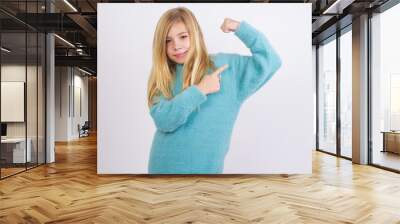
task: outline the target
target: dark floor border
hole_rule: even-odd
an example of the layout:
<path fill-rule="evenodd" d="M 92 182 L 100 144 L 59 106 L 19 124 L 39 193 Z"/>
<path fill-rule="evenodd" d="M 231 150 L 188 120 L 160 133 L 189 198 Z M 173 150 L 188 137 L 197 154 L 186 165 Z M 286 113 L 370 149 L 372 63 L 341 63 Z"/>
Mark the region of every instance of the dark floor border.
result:
<path fill-rule="evenodd" d="M 328 154 L 334 156 L 338 158 L 340 158 L 352 161 L 352 158 L 344 156 L 338 156 L 337 154 L 326 151 L 320 149 L 316 149 L 316 151 Z"/>
<path fill-rule="evenodd" d="M 12 174 L 10 175 L 0 177 L 0 181 L 4 180 L 8 178 L 16 175 L 30 170 L 33 169 L 37 168 L 41 166 L 46 165 L 46 163 L 41 163 L 43 164 L 38 164 L 37 166 L 29 167 L 28 168 Z"/>

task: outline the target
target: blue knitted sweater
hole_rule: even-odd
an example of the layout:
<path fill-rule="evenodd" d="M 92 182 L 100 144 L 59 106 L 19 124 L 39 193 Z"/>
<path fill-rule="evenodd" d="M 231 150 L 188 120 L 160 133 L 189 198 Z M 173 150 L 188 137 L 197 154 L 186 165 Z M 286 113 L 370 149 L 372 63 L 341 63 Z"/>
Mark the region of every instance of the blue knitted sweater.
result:
<path fill-rule="evenodd" d="M 195 86 L 191 86 L 182 91 L 182 75 L 183 65 L 177 64 L 176 69 L 173 93 L 173 98 L 168 100 L 161 95 L 149 110 L 157 129 L 152 143 L 148 168 L 149 174 L 217 174 L 223 172 L 224 160 L 229 149 L 231 136 L 235 121 L 242 103 L 269 80 L 281 65 L 281 60 L 264 35 L 246 22 L 242 21 L 234 34 L 251 50 L 252 56 L 245 56 L 234 54 L 219 53 L 211 56 L 216 68 L 228 63 L 229 67 L 221 74 L 221 83 L 219 92 L 205 95 Z"/>

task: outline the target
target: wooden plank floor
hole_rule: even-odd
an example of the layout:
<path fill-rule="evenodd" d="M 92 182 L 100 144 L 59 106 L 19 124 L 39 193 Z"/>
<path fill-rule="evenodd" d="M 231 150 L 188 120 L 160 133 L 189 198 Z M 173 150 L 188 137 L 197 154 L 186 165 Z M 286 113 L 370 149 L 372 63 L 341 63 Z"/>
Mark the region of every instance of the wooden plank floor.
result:
<path fill-rule="evenodd" d="M 353 165 L 350 161 L 336 158 L 319 152 L 313 153 L 313 175 L 234 175 L 212 176 L 162 176 L 130 175 L 98 176 L 96 172 L 96 138 L 91 137 L 66 144 L 56 144 L 56 163 L 36 168 L 4 180 L 0 181 L 0 223 L 214 223 L 369 223 L 377 224 L 400 223 L 400 175 L 368 166 Z"/>

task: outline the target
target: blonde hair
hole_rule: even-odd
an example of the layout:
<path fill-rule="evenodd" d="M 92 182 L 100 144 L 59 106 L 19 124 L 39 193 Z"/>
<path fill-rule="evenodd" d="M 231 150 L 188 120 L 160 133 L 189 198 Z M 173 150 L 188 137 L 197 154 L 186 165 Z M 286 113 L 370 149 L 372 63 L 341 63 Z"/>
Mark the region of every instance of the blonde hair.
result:
<path fill-rule="evenodd" d="M 187 58 L 183 67 L 183 79 L 182 88 L 183 90 L 187 88 L 191 85 L 198 84 L 206 73 L 209 68 L 215 69 L 213 62 L 208 54 L 200 27 L 195 17 L 191 11 L 183 7 L 178 7 L 166 11 L 161 17 L 157 24 L 153 41 L 153 63 L 148 84 L 147 97 L 148 95 L 148 106 L 150 107 L 154 104 L 153 99 L 154 97 L 162 95 L 168 99 L 172 99 L 172 90 L 173 76 L 175 76 L 176 64 L 169 59 L 167 55 L 166 39 L 169 31 L 173 24 L 177 22 L 183 22 L 188 30 L 190 43 L 190 49 L 188 53 Z"/>

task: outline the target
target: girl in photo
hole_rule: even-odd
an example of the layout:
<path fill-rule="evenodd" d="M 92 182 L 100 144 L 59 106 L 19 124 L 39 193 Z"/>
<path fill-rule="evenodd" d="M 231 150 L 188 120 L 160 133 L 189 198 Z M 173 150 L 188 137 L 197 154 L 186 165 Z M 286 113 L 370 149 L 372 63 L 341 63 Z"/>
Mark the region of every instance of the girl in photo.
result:
<path fill-rule="evenodd" d="M 149 174 L 219 174 L 223 172 L 225 157 L 229 149 L 231 136 L 235 121 L 242 103 L 265 84 L 281 66 L 281 60 L 264 35 L 245 21 L 240 22 L 229 18 L 225 19 L 220 28 L 225 33 L 234 33 L 251 51 L 252 56 L 244 56 L 237 54 L 220 53 L 213 55 L 208 55 L 202 32 L 196 19 L 191 11 L 183 7 L 178 7 L 166 11 L 159 20 L 155 31 L 153 42 L 153 63 L 148 84 L 148 104 L 151 116 L 157 129 L 154 136 L 151 148 L 148 170 Z"/>

